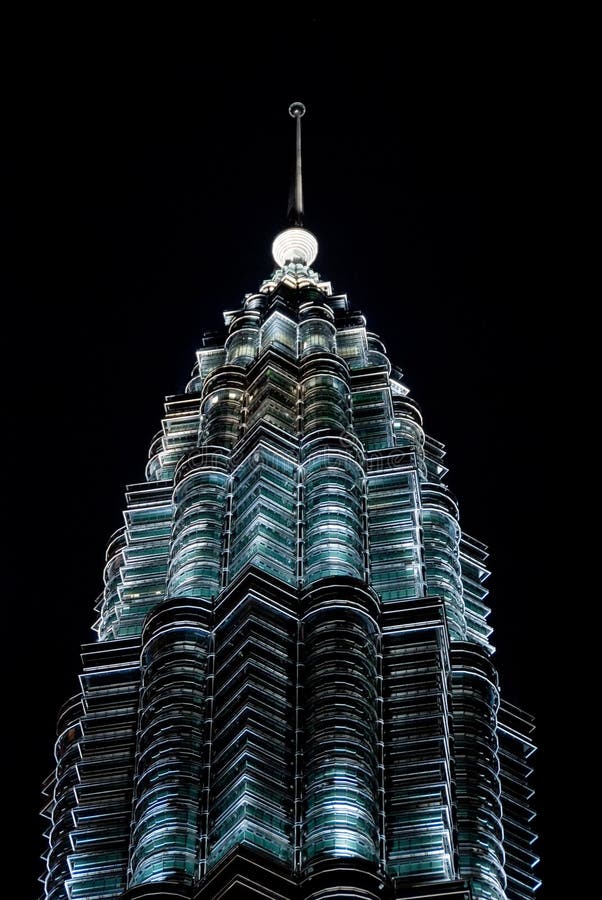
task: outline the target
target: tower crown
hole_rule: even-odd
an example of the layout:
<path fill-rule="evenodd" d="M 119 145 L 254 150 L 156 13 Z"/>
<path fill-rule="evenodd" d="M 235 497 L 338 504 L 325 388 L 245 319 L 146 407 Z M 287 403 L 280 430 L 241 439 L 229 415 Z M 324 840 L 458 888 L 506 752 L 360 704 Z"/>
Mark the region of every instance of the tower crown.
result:
<path fill-rule="evenodd" d="M 421 414 L 379 337 L 367 329 L 367 320 L 311 268 L 319 242 L 303 225 L 300 121 L 306 109 L 296 102 L 288 110 L 296 122 L 296 157 L 287 225 L 272 242 L 277 269 L 238 308 L 224 312 L 225 331 L 205 333 L 186 393 L 166 397 L 165 418 L 149 449 L 144 481 L 127 486 L 123 525 L 108 542 L 95 644 L 83 645 L 80 689 L 59 714 L 55 777 L 46 782 L 44 815 L 50 818 L 44 900 L 159 900 L 206 900 L 247 895 L 304 900 L 436 897 L 440 900 L 527 900 L 537 889 L 529 786 L 532 722 L 529 716 L 501 699 L 488 624 L 486 547 L 461 529 L 458 506 L 445 484 L 444 445 L 425 433 Z"/>

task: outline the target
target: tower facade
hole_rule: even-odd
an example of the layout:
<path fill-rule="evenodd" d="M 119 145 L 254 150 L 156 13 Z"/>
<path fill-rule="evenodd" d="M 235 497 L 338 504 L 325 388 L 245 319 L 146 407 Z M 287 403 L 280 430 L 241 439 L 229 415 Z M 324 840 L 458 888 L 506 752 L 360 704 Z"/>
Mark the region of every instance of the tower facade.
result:
<path fill-rule="evenodd" d="M 509 900 L 532 897 L 537 889 L 529 782 L 533 724 L 529 716 L 501 700 L 487 620 L 486 548 L 460 529 L 457 503 L 444 484 L 443 446 L 425 434 L 421 414 L 384 346 L 357 311 L 313 270 L 318 241 L 303 227 L 300 164 L 300 105 L 292 105 L 297 127 L 297 167 L 288 228 L 273 241 L 274 273 L 235 310 L 224 313 L 224 333 L 205 335 L 186 393 L 167 398 L 162 428 L 151 444 L 144 482 L 127 487 L 124 524 L 109 541 L 94 643 L 83 646 L 80 690 L 59 713 L 55 771 L 47 784 L 48 849 L 44 896 L 48 900 L 141 900 L 149 898 L 371 898 Z"/>

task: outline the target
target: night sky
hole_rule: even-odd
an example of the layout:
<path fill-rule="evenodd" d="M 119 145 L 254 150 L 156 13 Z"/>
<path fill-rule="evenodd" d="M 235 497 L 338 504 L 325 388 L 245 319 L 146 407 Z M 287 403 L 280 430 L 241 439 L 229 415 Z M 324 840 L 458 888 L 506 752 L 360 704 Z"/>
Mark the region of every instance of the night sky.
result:
<path fill-rule="evenodd" d="M 12 362 L 4 383 L 10 409 L 14 478 L 9 476 L 16 540 L 11 555 L 16 630 L 29 635 L 18 656 L 7 652 L 11 680 L 26 666 L 35 680 L 16 707 L 36 764 L 24 781 L 32 860 L 38 855 L 39 783 L 50 768 L 57 707 L 74 691 L 81 641 L 92 640 L 93 606 L 101 589 L 106 539 L 121 524 L 124 485 L 142 480 L 150 440 L 159 428 L 164 396 L 184 391 L 203 331 L 221 326 L 221 310 L 234 308 L 271 273 L 270 243 L 285 221 L 294 127 L 286 108 L 295 99 L 307 104 L 303 135 L 306 224 L 320 241 L 316 270 L 366 315 L 421 407 L 427 432 L 447 445 L 448 484 L 459 500 L 462 526 L 490 547 L 492 619 L 502 688 L 507 699 L 538 715 L 540 825 L 545 823 L 545 774 L 549 737 L 544 711 L 546 676 L 540 628 L 553 587 L 547 574 L 552 551 L 542 536 L 544 400 L 552 366 L 540 287 L 546 170 L 542 160 L 542 111 L 547 105 L 545 78 L 529 54 L 528 37 L 488 30 L 479 45 L 408 28 L 395 33 L 359 20 L 342 33 L 336 18 L 308 14 L 301 39 L 282 22 L 265 21 L 247 41 L 243 22 L 232 31 L 205 32 L 198 45 L 177 39 L 125 40 L 45 41 L 42 31 L 23 43 L 4 112 L 9 128 L 5 230 L 15 279 L 10 289 L 14 316 L 4 332 Z"/>

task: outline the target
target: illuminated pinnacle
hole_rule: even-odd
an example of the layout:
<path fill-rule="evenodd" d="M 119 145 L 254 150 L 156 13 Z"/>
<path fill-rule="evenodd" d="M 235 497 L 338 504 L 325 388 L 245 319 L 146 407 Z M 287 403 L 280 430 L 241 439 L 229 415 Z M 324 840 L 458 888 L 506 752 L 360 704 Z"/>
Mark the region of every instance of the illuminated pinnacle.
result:
<path fill-rule="evenodd" d="M 289 115 L 296 120 L 295 167 L 289 202 L 288 219 L 289 228 L 277 235 L 272 246 L 272 255 L 278 266 L 282 267 L 289 263 L 310 266 L 316 258 L 318 251 L 318 244 L 314 235 L 303 227 L 303 196 L 302 173 L 301 132 L 301 118 L 305 115 L 306 109 L 303 103 L 296 101 L 289 106 Z"/>
<path fill-rule="evenodd" d="M 302 177 L 301 131 L 301 119 L 306 111 L 305 105 L 300 102 L 296 101 L 289 106 L 289 113 L 296 121 L 296 140 L 295 169 L 288 215 L 288 223 L 292 226 L 302 227 L 303 223 L 303 200 Z"/>

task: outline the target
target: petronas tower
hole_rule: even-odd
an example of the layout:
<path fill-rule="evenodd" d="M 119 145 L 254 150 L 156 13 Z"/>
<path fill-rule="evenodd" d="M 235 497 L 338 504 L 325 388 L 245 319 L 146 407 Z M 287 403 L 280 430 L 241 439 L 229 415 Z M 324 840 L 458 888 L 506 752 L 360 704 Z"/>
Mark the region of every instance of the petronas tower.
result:
<path fill-rule="evenodd" d="M 457 502 L 445 486 L 444 446 L 425 434 L 421 413 L 378 337 L 369 331 L 366 318 L 314 270 L 318 241 L 303 225 L 300 104 L 291 105 L 298 146 L 288 227 L 273 240 L 274 272 L 235 309 L 224 312 L 224 332 L 205 335 L 185 394 L 167 397 L 161 430 L 151 444 L 144 482 L 127 486 L 124 524 L 109 540 L 94 643 L 83 645 L 80 691 L 65 704 L 59 716 L 55 771 L 46 784 L 48 848 L 43 896 L 49 900 L 200 900 L 254 897 L 288 900 L 342 898 L 525 900 L 536 892 L 530 784 L 533 724 L 530 716 L 501 699 L 488 624 L 486 547 L 460 529 Z"/>

